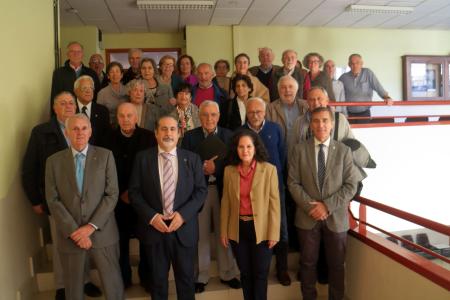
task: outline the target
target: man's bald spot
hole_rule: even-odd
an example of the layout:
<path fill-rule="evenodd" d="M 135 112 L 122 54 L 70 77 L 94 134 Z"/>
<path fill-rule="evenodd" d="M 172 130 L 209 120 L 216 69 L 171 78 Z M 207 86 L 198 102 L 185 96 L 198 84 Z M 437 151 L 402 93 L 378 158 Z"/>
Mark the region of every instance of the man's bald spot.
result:
<path fill-rule="evenodd" d="M 126 111 L 130 111 L 135 115 L 137 116 L 138 115 L 136 107 L 134 104 L 127 102 L 120 104 L 117 109 L 117 115 L 121 112 Z"/>

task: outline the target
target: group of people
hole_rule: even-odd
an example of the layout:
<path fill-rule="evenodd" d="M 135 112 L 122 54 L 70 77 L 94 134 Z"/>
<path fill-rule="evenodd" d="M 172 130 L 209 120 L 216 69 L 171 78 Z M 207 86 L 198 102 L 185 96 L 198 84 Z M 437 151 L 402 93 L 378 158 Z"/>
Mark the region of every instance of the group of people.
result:
<path fill-rule="evenodd" d="M 83 299 L 84 295 L 99 296 L 103 293 L 90 281 L 89 272 L 92 263 L 98 270 L 106 299 L 124 299 L 124 290 L 132 285 L 129 246 L 130 238 L 138 238 L 140 257 L 138 269 L 140 283 L 154 299 L 168 299 L 168 268 L 173 267 L 178 299 L 194 299 L 208 284 L 211 259 L 210 237 L 214 236 L 219 275 L 222 283 L 236 289 L 242 288 L 245 299 L 267 299 L 267 282 L 272 254 L 276 256 L 276 275 L 282 285 L 291 285 L 291 279 L 286 269 L 290 239 L 298 239 L 301 259 L 298 273 L 303 299 L 317 299 L 316 284 L 320 249 L 324 250 L 331 299 L 342 299 L 344 294 L 344 261 L 348 226 L 347 207 L 365 176 L 362 164 L 355 161 L 355 140 L 345 115 L 330 108 L 329 101 L 341 101 L 344 93 L 349 101 L 367 101 L 374 91 L 390 102 L 389 97 L 369 69 L 362 68 L 362 57 L 356 53 L 349 57 L 350 72 L 342 75 L 337 85 L 333 80 L 334 64 L 330 59 L 322 72 L 323 58 L 317 53 L 308 53 L 303 62 L 309 70 L 298 67 L 297 53 L 292 50 L 283 51 L 282 66 L 271 65 L 275 56 L 270 48 L 259 49 L 260 66 L 250 67 L 250 57 L 244 53 L 235 56 L 235 73 L 229 78 L 230 64 L 225 60 L 218 60 L 213 67 L 205 62 L 196 66 L 192 57 L 184 54 L 176 60 L 170 56 L 163 56 L 157 65 L 153 59 L 143 57 L 140 49 L 129 50 L 130 67 L 126 72 L 119 62 L 111 62 L 104 73 L 102 55 L 92 54 L 88 68 L 82 64 L 83 48 L 77 41 L 66 46 L 68 59 L 64 66 L 54 70 L 51 95 L 52 119 L 32 129 L 24 159 L 22 177 L 25 192 L 37 214 L 48 213 L 55 250 L 53 256 L 56 292 L 55 299 Z M 348 115 L 368 112 L 347 110 Z"/>

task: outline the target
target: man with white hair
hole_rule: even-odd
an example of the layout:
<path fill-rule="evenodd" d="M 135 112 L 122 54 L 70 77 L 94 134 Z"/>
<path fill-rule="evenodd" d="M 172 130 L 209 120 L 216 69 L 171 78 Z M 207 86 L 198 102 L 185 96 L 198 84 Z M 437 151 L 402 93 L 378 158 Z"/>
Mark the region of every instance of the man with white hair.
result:
<path fill-rule="evenodd" d="M 307 106 L 306 101 L 299 98 L 298 93 L 299 86 L 297 81 L 290 75 L 285 75 L 279 79 L 278 84 L 279 99 L 269 104 L 267 108 L 267 119 L 276 123 L 279 124 L 282 130 L 283 138 L 286 141 L 289 134 L 296 119 L 307 111 Z"/>
<path fill-rule="evenodd" d="M 217 154 L 209 158 L 203 158 L 203 171 L 208 188 L 208 194 L 199 216 L 198 268 L 195 289 L 197 293 L 203 292 L 209 280 L 209 272 L 211 257 L 210 240 L 211 234 L 210 229 L 212 220 L 216 241 L 216 254 L 221 282 L 233 288 L 240 288 L 241 284 L 237 278 L 239 272 L 230 248 L 226 249 L 220 245 L 220 200 L 222 195 L 224 164 L 223 156 L 219 158 Z M 224 145 L 224 147 L 228 147 L 232 134 L 230 130 L 218 126 L 218 122 L 220 117 L 219 105 L 215 101 L 207 100 L 201 103 L 199 110 L 200 127 L 187 131 L 182 141 L 182 148 L 200 154 L 201 143 L 210 137 L 217 137 Z"/>
<path fill-rule="evenodd" d="M 106 299 L 113 300 L 124 300 L 124 295 L 118 259 L 119 251 L 119 238 L 114 214 L 114 210 L 118 197 L 117 174 L 113 154 L 108 150 L 88 144 L 92 131 L 88 117 L 84 114 L 77 114 L 65 120 L 65 132 L 70 142 L 70 148 L 58 152 L 47 158 L 45 176 L 45 189 L 46 199 L 51 213 L 55 221 L 56 231 L 56 249 L 59 253 L 64 276 L 65 295 L 67 299 L 76 300 L 84 299 L 84 277 L 88 260 L 93 261 L 98 269 Z"/>
<path fill-rule="evenodd" d="M 94 145 L 102 145 L 105 135 L 109 132 L 110 128 L 110 121 L 109 112 L 107 108 L 103 105 L 92 102 L 93 98 L 94 86 L 94 82 L 90 76 L 84 76 L 86 75 L 80 77 L 75 81 L 74 86 L 74 91 L 77 98 L 76 103 L 76 112 L 85 114 L 89 119 L 91 123 L 92 127 L 92 136 L 89 142 Z"/>
<path fill-rule="evenodd" d="M 283 52 L 282 56 L 282 60 L 283 66 L 274 73 L 274 77 L 273 81 L 274 87 L 277 87 L 279 79 L 285 75 L 289 75 L 296 80 L 298 85 L 297 92 L 297 96 L 299 99 L 303 99 L 305 78 L 301 69 L 296 66 L 297 65 L 298 55 L 296 51 L 291 49 L 288 49 Z M 279 92 L 277 88 L 274 88 L 274 97 L 272 101 L 279 98 Z"/>
<path fill-rule="evenodd" d="M 276 85 L 273 84 L 274 74 L 280 67 L 272 64 L 274 60 L 275 56 L 271 48 L 265 47 L 259 49 L 259 53 L 258 57 L 261 65 L 249 68 L 249 71 L 252 75 L 257 77 L 269 90 L 270 96 L 272 101 L 276 100 L 276 92 L 272 90 L 275 89 L 276 91 Z"/>

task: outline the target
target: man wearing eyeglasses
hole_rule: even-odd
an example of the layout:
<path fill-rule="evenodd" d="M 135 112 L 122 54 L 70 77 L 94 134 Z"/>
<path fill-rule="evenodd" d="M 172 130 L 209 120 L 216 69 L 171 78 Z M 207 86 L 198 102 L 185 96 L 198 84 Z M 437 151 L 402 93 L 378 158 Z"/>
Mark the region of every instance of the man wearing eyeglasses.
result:
<path fill-rule="evenodd" d="M 277 123 L 265 120 L 266 108 L 266 103 L 260 98 L 254 97 L 247 100 L 246 111 L 247 122 L 244 127 L 252 130 L 260 136 L 266 148 L 269 155 L 269 162 L 273 164 L 277 169 L 279 183 L 281 215 L 281 225 L 280 240 L 273 249 L 276 256 L 276 273 L 279 283 L 285 286 L 291 285 L 291 280 L 287 270 L 288 246 L 288 238 L 287 223 L 285 203 L 285 195 L 283 179 L 285 177 L 283 173 L 285 169 L 286 153 L 285 141 L 282 132 L 281 127 Z"/>
<path fill-rule="evenodd" d="M 92 135 L 89 141 L 90 144 L 98 146 L 102 146 L 103 144 L 102 138 L 106 136 L 110 129 L 110 121 L 108 109 L 103 105 L 93 102 L 94 90 L 94 80 L 90 76 L 84 75 L 76 80 L 74 84 L 74 91 L 77 98 L 76 101 L 76 112 L 85 114 L 90 120 L 92 127 Z"/>

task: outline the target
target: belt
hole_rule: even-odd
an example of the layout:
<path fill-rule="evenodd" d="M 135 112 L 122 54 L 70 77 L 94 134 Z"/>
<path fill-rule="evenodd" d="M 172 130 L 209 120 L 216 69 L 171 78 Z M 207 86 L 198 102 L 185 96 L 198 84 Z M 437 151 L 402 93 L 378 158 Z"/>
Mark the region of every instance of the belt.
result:
<path fill-rule="evenodd" d="M 254 219 L 254 217 L 250 215 L 240 215 L 239 218 L 241 221 L 253 221 Z"/>

